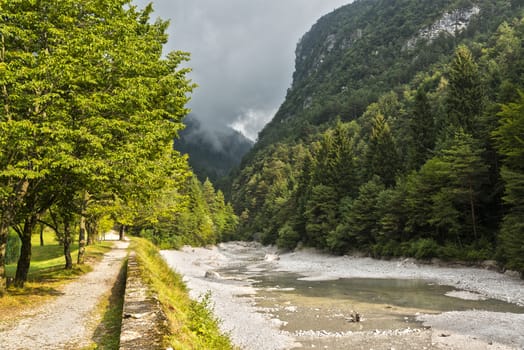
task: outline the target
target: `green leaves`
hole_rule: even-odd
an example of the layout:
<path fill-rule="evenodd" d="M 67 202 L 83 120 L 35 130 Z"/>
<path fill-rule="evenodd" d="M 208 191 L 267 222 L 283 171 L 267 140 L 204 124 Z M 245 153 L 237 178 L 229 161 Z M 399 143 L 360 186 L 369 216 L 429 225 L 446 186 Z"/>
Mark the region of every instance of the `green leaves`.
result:
<path fill-rule="evenodd" d="M 2 1 L 2 26 L 0 34 L 0 207 L 5 208 L 0 219 L 2 228 L 24 221 L 25 217 L 43 212 L 52 207 L 64 228 L 69 227 L 81 211 L 81 194 L 87 191 L 95 198 L 118 198 L 123 207 L 130 209 L 128 215 L 106 207 L 118 219 L 132 223 L 140 213 L 140 206 L 147 206 L 160 196 L 156 193 L 165 185 L 179 190 L 188 173 L 186 159 L 172 149 L 173 141 L 182 125 L 181 121 L 187 112 L 186 104 L 193 87 L 186 75 L 188 71 L 178 66 L 189 57 L 184 53 L 170 52 L 165 59 L 162 52 L 166 39 L 167 22 L 149 23 L 150 8 L 140 12 L 126 0 L 79 1 L 65 0 L 58 3 L 46 1 Z"/>

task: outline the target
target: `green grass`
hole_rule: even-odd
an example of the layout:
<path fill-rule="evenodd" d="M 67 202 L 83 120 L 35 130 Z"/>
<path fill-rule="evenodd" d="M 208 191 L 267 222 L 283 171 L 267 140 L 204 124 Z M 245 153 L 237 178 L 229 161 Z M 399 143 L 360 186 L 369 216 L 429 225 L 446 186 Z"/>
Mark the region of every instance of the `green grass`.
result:
<path fill-rule="evenodd" d="M 39 235 L 33 235 L 32 240 L 32 253 L 30 269 L 28 275 L 28 281 L 36 281 L 50 279 L 66 279 L 90 271 L 87 265 L 81 266 L 75 265 L 74 270 L 64 270 L 65 262 L 63 247 L 55 238 L 54 232 L 47 231 L 44 235 L 44 246 L 40 246 L 40 242 Z M 103 241 L 102 243 L 87 247 L 88 259 L 97 259 L 102 257 L 104 253 L 110 249 L 111 243 Z M 16 263 L 6 265 L 6 273 L 7 277 L 14 277 L 16 272 Z M 78 254 L 78 243 L 71 244 L 71 256 L 75 262 Z"/>
<path fill-rule="evenodd" d="M 213 315 L 208 302 L 208 297 L 201 302 L 197 302 L 190 299 L 185 285 L 182 281 L 182 277 L 170 269 L 159 253 L 157 248 L 147 240 L 135 238 L 131 246 L 136 252 L 136 257 L 141 270 L 143 280 L 147 283 L 160 302 L 169 322 L 171 334 L 166 337 L 166 346 L 170 346 L 176 350 L 208 350 L 212 349 L 221 350 L 233 349 L 230 338 L 219 331 L 219 322 Z"/>
<path fill-rule="evenodd" d="M 105 252 L 110 251 L 112 243 L 108 242 L 88 246 L 86 250 L 86 264 L 82 265 L 74 265 L 72 270 L 64 270 L 65 263 L 65 259 L 63 255 L 63 247 L 55 240 L 53 232 L 46 232 L 44 236 L 44 246 L 40 246 L 39 235 L 34 235 L 32 239 L 32 256 L 28 279 L 23 288 L 19 288 L 9 287 L 6 295 L 0 298 L 0 314 L 4 318 L 15 318 L 23 311 L 27 309 L 43 303 L 49 299 L 60 294 L 60 287 L 81 275 L 92 270 L 91 265 L 95 262 L 101 260 Z M 14 277 L 16 270 L 16 263 L 6 265 L 6 273 L 8 277 Z M 74 263 L 78 252 L 78 247 L 76 244 L 72 249 L 71 253 Z"/>

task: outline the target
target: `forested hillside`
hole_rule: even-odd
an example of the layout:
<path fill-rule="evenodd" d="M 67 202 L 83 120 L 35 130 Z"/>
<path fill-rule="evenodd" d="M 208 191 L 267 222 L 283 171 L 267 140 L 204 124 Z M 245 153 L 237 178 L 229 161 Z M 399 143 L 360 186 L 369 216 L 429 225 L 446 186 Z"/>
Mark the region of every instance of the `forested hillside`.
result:
<path fill-rule="evenodd" d="M 183 154 L 187 154 L 189 158 L 188 160 L 191 167 L 199 179 L 204 182 L 207 178 L 214 183 L 227 175 L 231 170 L 239 165 L 243 156 L 252 148 L 253 142 L 237 131 L 227 126 L 217 127 L 213 130 L 208 130 L 204 128 L 201 121 L 196 117 L 190 114 L 184 119 L 185 129 L 180 132 L 179 139 L 175 140 L 175 149 Z"/>
<path fill-rule="evenodd" d="M 259 135 L 259 141 L 245 159 L 240 170 L 234 176 L 231 195 L 236 209 L 241 214 L 239 237 L 259 240 L 288 248 L 302 244 L 340 253 L 358 250 L 379 257 L 404 256 L 469 260 L 497 259 L 507 267 L 524 271 L 524 38 L 523 5 L 521 1 L 385 0 L 360 0 L 334 11 L 319 20 L 297 45 L 296 70 L 285 100 L 274 118 Z"/>

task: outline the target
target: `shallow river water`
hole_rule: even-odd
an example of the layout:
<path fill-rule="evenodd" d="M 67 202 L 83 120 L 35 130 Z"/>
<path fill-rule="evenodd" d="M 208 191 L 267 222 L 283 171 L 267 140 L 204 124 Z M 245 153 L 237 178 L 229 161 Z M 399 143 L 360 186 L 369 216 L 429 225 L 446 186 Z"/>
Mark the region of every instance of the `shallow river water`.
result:
<path fill-rule="evenodd" d="M 283 329 L 298 335 L 313 335 L 321 339 L 307 340 L 303 343 L 327 346 L 331 349 L 343 349 L 345 345 L 341 343 L 339 348 L 333 338 L 338 338 L 345 333 L 368 331 L 379 332 L 411 329 L 414 331 L 425 328 L 415 318 L 416 314 L 443 312 L 447 311 L 480 310 L 503 312 L 524 313 L 524 308 L 493 299 L 481 300 L 463 300 L 445 295 L 455 289 L 421 280 L 387 279 L 373 279 L 361 278 L 330 281 L 302 281 L 298 275 L 283 273 L 272 273 L 267 275 L 257 277 L 255 285 L 258 289 L 258 305 L 284 322 Z M 354 322 L 355 313 L 360 314 L 360 322 Z"/>
<path fill-rule="evenodd" d="M 426 280 L 414 279 L 355 278 L 319 281 L 311 281 L 298 274 L 273 270 L 273 264 L 264 262 L 259 253 L 247 251 L 245 255 L 237 254 L 232 265 L 215 270 L 224 278 L 224 284 L 231 280 L 249 280 L 257 290 L 255 298 L 258 310 L 281 322 L 281 329 L 295 335 L 301 344 L 297 349 L 311 348 L 336 349 L 348 349 L 347 335 L 369 332 L 377 334 L 408 333 L 416 333 L 425 329 L 422 322 L 416 320 L 416 315 L 452 311 L 481 310 L 524 314 L 524 307 L 498 300 L 485 298 L 475 293 L 465 293 L 474 300 L 466 300 L 453 296 L 456 289 Z M 430 349 L 431 339 L 421 340 L 417 347 L 426 344 Z M 356 313 L 360 317 L 359 322 L 355 321 Z M 354 346 L 353 339 L 350 346 Z"/>
<path fill-rule="evenodd" d="M 204 268 L 212 274 L 206 278 L 201 275 L 193 280 L 213 287 L 217 295 L 220 289 L 235 289 L 237 285 L 250 285 L 256 290 L 237 297 L 252 301 L 256 312 L 261 313 L 283 332 L 292 336 L 296 341 L 291 349 L 445 349 L 458 349 L 463 347 L 435 346 L 435 335 L 416 317 L 425 314 L 439 314 L 450 311 L 482 310 L 500 313 L 524 314 L 524 308 L 515 304 L 488 298 L 474 292 L 466 292 L 452 287 L 439 284 L 429 279 L 413 279 L 388 278 L 387 274 L 382 278 L 342 278 L 331 280 L 311 280 L 303 275 L 280 270 L 277 256 L 257 247 L 238 245 L 222 245 L 219 249 L 211 252 L 199 251 L 207 257 L 194 260 L 189 264 L 188 259 L 195 259 L 187 251 L 178 264 L 186 263 L 196 269 Z M 226 309 L 221 318 L 226 319 L 234 316 Z M 515 345 L 524 340 L 515 338 Z M 360 317 L 356 323 L 356 314 Z M 270 345 L 265 349 L 274 349 Z M 244 315 L 246 321 L 250 318 Z"/>

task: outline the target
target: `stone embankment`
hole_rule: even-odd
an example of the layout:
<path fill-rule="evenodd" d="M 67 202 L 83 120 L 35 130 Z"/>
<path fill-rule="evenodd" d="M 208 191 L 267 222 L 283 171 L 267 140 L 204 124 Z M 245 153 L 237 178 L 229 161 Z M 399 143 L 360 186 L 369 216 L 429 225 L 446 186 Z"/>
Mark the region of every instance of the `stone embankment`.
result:
<path fill-rule="evenodd" d="M 143 281 L 138 263 L 134 252 L 130 252 L 128 262 L 126 288 L 124 298 L 123 315 L 120 339 L 120 350 L 150 350 L 163 349 L 163 337 L 168 333 L 167 321 L 165 316 L 157 299 L 150 291 Z"/>

